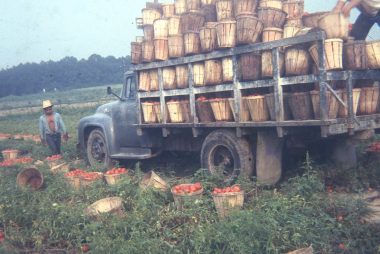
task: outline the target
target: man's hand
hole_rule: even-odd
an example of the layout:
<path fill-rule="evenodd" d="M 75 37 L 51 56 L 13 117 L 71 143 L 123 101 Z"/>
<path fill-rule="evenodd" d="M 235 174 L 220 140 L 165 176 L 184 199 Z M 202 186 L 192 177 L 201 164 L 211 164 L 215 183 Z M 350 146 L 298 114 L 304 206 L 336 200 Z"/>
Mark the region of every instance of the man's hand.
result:
<path fill-rule="evenodd" d="M 65 142 L 67 142 L 69 138 L 69 137 L 68 133 L 64 133 L 66 134 L 63 134 L 63 138 Z"/>
<path fill-rule="evenodd" d="M 43 146 L 46 146 L 47 145 L 46 140 L 41 138 L 41 142 Z"/>
<path fill-rule="evenodd" d="M 344 0 L 338 0 L 336 5 L 335 6 L 332 11 L 334 13 L 338 13 L 342 12 L 343 7 L 347 4 L 346 3 Z"/>

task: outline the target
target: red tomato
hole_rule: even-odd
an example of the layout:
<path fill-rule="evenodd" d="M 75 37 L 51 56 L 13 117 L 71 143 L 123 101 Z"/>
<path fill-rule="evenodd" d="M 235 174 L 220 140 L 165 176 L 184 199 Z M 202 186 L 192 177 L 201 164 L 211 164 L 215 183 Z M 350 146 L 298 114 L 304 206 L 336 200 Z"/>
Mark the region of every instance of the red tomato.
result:
<path fill-rule="evenodd" d="M 340 243 L 338 246 L 338 248 L 342 250 L 346 250 L 347 249 L 344 243 Z"/>
<path fill-rule="evenodd" d="M 190 188 L 190 192 L 196 192 L 198 190 L 196 186 L 195 185 L 191 185 Z"/>
<path fill-rule="evenodd" d="M 85 253 L 89 251 L 90 249 L 89 245 L 87 244 L 83 244 L 82 247 L 82 251 Z"/>
<path fill-rule="evenodd" d="M 235 186 L 232 187 L 232 192 L 240 192 L 241 191 L 240 186 L 235 185 Z"/>
<path fill-rule="evenodd" d="M 231 192 L 231 187 L 227 187 L 226 189 L 225 187 L 225 192 L 228 192 L 226 193 Z"/>
<path fill-rule="evenodd" d="M 337 219 L 337 221 L 341 222 L 342 220 L 343 222 L 344 218 L 342 215 L 338 215 L 336 219 Z"/>
<path fill-rule="evenodd" d="M 5 236 L 4 232 L 1 230 L 0 231 L 0 238 L 4 238 Z"/>

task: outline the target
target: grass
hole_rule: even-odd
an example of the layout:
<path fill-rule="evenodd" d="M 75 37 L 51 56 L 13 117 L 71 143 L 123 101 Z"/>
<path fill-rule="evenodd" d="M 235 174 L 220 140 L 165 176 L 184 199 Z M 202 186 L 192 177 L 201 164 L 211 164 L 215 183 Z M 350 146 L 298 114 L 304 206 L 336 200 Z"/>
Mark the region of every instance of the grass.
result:
<path fill-rule="evenodd" d="M 106 92 L 106 87 L 111 86 L 117 94 L 121 92 L 122 85 L 118 84 L 113 84 L 113 85 L 102 86 L 86 88 L 75 89 L 66 91 L 61 91 L 42 93 L 28 95 L 18 96 L 9 96 L 0 98 L 0 110 L 5 110 L 17 108 L 28 107 L 36 107 L 41 106 L 42 100 L 51 99 L 56 105 L 63 104 L 68 104 L 86 102 L 100 101 L 109 100 L 109 97 Z"/>
<path fill-rule="evenodd" d="M 237 181 L 245 191 L 245 203 L 242 210 L 236 210 L 227 219 L 219 219 L 211 195 L 212 188 L 224 186 L 221 176 L 212 176 L 203 170 L 197 170 L 200 164 L 193 154 L 188 155 L 168 153 L 161 157 L 141 162 L 127 162 L 130 172 L 129 177 L 123 179 L 118 185 L 108 186 L 101 182 L 82 190 L 73 190 L 61 175 L 53 175 L 45 164 L 37 167 L 44 175 L 44 189 L 35 192 L 22 190 L 15 185 L 16 176 L 23 167 L 0 168 L 0 227 L 5 233 L 5 241 L 0 244 L 0 253 L 18 253 L 24 251 L 42 252 L 54 249 L 60 249 L 79 254 L 82 244 L 88 244 L 92 253 L 283 253 L 312 245 L 316 253 L 380 253 L 380 226 L 363 223 L 362 217 L 368 212 L 364 201 L 332 194 L 326 192 L 326 186 L 333 185 L 336 192 L 365 192 L 369 188 L 380 188 L 380 176 L 378 162 L 360 150 L 360 167 L 347 171 L 343 171 L 329 165 L 317 165 L 307 155 L 300 166 L 287 173 L 287 178 L 279 185 L 273 188 L 258 186 L 254 180 L 238 179 Z M 195 202 L 190 202 L 184 210 L 177 210 L 170 192 L 159 192 L 152 190 L 143 191 L 138 187 L 145 170 L 155 169 L 172 186 L 178 183 L 200 181 L 205 189 L 204 196 Z M 69 161 L 76 159 L 76 128 L 79 118 L 94 113 L 95 107 L 86 109 L 62 109 L 61 114 L 73 139 L 63 146 L 64 158 Z M 109 214 L 103 215 L 95 219 L 85 216 L 84 209 L 92 203 L 102 198 L 116 196 L 123 198 L 125 215 L 120 217 Z M 3 132 L 14 134 L 19 133 L 27 133 L 38 134 L 38 114 L 0 117 L 0 123 Z M 0 141 L 0 149 L 17 148 L 36 159 L 43 160 L 49 153 L 48 148 L 26 141 Z"/>

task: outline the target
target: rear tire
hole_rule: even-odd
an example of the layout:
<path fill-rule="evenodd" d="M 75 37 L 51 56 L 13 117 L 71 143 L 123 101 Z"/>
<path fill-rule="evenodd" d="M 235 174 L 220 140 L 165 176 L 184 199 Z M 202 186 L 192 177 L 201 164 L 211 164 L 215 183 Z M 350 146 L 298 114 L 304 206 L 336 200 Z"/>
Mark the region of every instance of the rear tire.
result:
<path fill-rule="evenodd" d="M 201 164 L 202 168 L 207 168 L 213 174 L 223 174 L 227 182 L 237 177 L 240 173 L 247 177 L 252 175 L 254 167 L 253 153 L 250 144 L 246 138 L 238 138 L 234 132 L 229 130 L 217 130 L 210 133 L 206 138 L 203 143 L 201 151 Z"/>
<path fill-rule="evenodd" d="M 108 148 L 105 137 L 102 131 L 98 129 L 95 129 L 90 132 L 87 142 L 86 150 L 88 163 L 93 167 L 100 167 L 106 169 L 111 168 L 113 165 L 111 158 L 110 159 Z"/>

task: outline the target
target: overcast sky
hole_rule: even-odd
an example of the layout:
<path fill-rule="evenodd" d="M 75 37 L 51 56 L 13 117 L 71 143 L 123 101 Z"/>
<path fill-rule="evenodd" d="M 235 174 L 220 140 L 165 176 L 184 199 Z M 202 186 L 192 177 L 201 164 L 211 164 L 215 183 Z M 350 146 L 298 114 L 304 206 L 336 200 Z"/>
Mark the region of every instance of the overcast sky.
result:
<path fill-rule="evenodd" d="M 141 17 L 141 10 L 145 5 L 146 1 L 138 0 L 21 0 L 0 0 L 0 69 L 9 68 L 20 63 L 45 61 L 52 60 L 56 61 L 66 56 L 73 56 L 79 59 L 87 57 L 95 53 L 104 56 L 112 55 L 118 57 L 129 55 L 130 49 L 130 43 L 138 35 L 142 35 L 142 31 L 135 28 L 135 17 Z M 307 12 L 330 10 L 333 6 L 336 0 L 305 0 L 305 8 Z M 171 0 L 159 1 L 171 3 Z"/>

